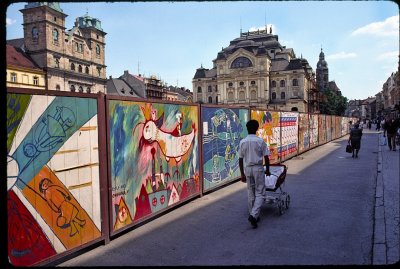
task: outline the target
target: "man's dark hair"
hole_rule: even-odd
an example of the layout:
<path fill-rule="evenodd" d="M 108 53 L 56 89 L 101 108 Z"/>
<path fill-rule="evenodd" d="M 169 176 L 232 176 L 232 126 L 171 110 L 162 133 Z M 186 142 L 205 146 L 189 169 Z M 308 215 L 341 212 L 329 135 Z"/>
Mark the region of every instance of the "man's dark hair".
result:
<path fill-rule="evenodd" d="M 256 134 L 257 131 L 259 127 L 259 124 L 257 120 L 249 120 L 246 124 L 247 129 L 249 134 Z"/>

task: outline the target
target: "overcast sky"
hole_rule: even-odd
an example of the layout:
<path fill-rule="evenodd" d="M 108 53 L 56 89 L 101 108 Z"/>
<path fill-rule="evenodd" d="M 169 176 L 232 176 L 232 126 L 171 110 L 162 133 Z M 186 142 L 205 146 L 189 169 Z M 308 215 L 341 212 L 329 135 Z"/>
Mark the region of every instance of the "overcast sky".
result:
<path fill-rule="evenodd" d="M 92 17 L 98 18 L 106 34 L 106 54 L 107 76 L 119 77 L 126 70 L 133 74 L 155 75 L 170 85 L 183 86 L 192 90 L 192 79 L 198 67 L 212 68 L 212 62 L 220 50 L 240 35 L 240 28 L 244 32 L 272 25 L 274 34 L 278 34 L 281 45 L 294 49 L 296 56 L 306 58 L 315 71 L 322 46 L 329 69 L 329 80 L 334 80 L 341 90 L 343 95 L 349 99 L 364 99 L 381 91 L 383 84 L 391 74 L 397 70 L 399 50 L 399 12 L 397 4 L 390 1 L 258 1 L 210 2 L 122 2 L 112 3 L 100 2 L 60 3 L 63 12 L 68 15 L 66 22 L 67 31 L 73 27 L 75 19 L 88 13 Z M 21 10 L 26 3 L 17 3 L 8 6 L 6 17 L 6 29 L 7 39 L 23 38 Z"/>

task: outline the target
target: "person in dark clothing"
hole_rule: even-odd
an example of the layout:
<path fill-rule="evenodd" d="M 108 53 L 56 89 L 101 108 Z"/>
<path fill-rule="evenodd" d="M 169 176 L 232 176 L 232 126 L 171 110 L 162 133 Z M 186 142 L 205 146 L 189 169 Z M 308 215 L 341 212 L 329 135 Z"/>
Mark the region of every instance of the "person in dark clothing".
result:
<path fill-rule="evenodd" d="M 393 120 L 393 118 L 389 118 L 391 119 L 386 120 L 384 126 L 384 128 L 386 131 L 388 142 L 389 150 L 397 151 L 396 150 L 396 142 L 395 144 L 396 133 L 399 126 L 398 125 L 398 121 Z"/>
<path fill-rule="evenodd" d="M 362 134 L 362 129 L 359 128 L 359 123 L 355 124 L 353 129 L 351 129 L 349 139 L 349 143 L 351 144 L 352 148 L 352 158 L 358 158 L 358 153 L 360 149 L 361 140 Z"/>

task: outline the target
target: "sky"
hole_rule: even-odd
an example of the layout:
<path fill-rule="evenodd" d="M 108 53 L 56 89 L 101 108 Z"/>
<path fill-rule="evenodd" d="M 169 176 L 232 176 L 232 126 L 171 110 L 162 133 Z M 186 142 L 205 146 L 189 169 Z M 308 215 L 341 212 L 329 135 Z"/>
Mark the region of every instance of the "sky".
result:
<path fill-rule="evenodd" d="M 86 14 L 100 20 L 103 29 L 106 33 L 106 55 L 107 77 L 119 78 L 127 69 L 131 74 L 154 75 L 169 85 L 189 88 L 192 92 L 192 80 L 197 68 L 203 67 L 211 69 L 219 51 L 240 35 L 240 31 L 244 32 L 272 26 L 273 34 L 278 35 L 280 45 L 293 49 L 297 57 L 306 58 L 315 73 L 320 52 L 322 47 L 329 70 L 329 81 L 335 81 L 344 96 L 350 99 L 365 99 L 378 93 L 390 75 L 398 69 L 399 53 L 399 10 L 397 4 L 391 1 L 237 1 L 173 2 L 148 2 L 61 2 L 60 7 L 67 16 L 65 25 L 68 31 L 74 26 L 75 19 Z M 20 11 L 26 3 L 22 2 L 9 5 L 6 12 L 6 39 L 23 38 L 22 15 Z"/>

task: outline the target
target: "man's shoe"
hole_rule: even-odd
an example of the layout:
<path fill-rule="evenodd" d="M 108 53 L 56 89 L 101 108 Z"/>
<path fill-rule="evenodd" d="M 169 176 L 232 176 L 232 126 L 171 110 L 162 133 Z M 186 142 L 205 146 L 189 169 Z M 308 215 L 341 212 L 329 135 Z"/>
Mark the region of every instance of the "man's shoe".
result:
<path fill-rule="evenodd" d="M 257 228 L 257 221 L 251 214 L 248 219 L 248 220 L 251 224 L 254 229 Z"/>

